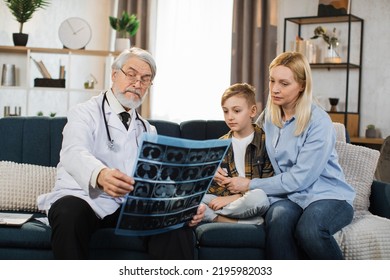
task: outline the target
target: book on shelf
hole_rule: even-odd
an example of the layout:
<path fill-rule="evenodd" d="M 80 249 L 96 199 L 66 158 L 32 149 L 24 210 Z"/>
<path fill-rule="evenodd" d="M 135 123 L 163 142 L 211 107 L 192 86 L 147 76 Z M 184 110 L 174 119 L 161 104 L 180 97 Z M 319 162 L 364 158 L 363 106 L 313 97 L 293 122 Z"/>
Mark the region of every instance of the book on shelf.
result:
<path fill-rule="evenodd" d="M 41 74 L 42 74 L 43 78 L 50 79 L 52 78 L 49 72 L 46 67 L 42 61 L 43 60 L 39 61 L 35 60 L 32 56 L 31 58 L 34 62 Z"/>

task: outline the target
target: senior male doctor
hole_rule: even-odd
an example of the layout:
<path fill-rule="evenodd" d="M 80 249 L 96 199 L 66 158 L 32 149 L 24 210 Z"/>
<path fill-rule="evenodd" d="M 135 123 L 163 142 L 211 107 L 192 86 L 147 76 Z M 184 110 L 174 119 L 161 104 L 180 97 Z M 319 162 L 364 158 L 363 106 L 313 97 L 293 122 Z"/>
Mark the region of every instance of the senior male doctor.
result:
<path fill-rule="evenodd" d="M 144 132 L 157 133 L 155 127 L 151 125 L 134 110 L 141 105 L 151 85 L 156 73 L 155 61 L 149 52 L 135 47 L 122 52 L 112 64 L 112 88 L 69 110 L 67 123 L 64 128 L 62 148 L 60 154 L 60 161 L 57 167 L 57 179 L 52 192 L 38 196 L 38 208 L 48 213 L 48 219 L 52 229 L 52 250 L 56 259 L 89 259 L 89 242 L 93 233 L 100 228 L 109 227 L 115 227 L 119 216 L 122 197 L 133 190 L 134 178 L 127 176 L 132 172 L 137 156 L 138 145 Z M 197 213 L 187 227 L 171 231 L 163 234 L 152 236 L 146 240 L 151 257 L 158 259 L 193 259 L 193 236 L 191 227 L 199 223 L 203 219 L 205 207 L 200 206 Z"/>

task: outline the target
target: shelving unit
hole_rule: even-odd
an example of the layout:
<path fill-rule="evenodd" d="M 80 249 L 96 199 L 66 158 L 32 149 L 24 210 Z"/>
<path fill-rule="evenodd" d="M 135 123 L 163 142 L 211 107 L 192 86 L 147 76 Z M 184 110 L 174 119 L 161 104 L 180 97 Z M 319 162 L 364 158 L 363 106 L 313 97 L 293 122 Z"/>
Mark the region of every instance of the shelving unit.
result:
<path fill-rule="evenodd" d="M 378 150 L 379 152 L 381 149 L 381 147 L 384 142 L 384 139 L 382 138 L 374 138 L 356 137 L 351 137 L 350 140 L 352 144 L 363 146 Z"/>
<path fill-rule="evenodd" d="M 303 27 L 310 26 L 312 32 L 314 29 L 313 25 L 325 25 L 333 24 L 346 26 L 347 38 L 346 61 L 339 63 L 311 63 L 312 70 L 327 69 L 328 71 L 335 70 L 337 76 L 341 71 L 345 71 L 345 88 L 344 95 L 341 93 L 339 97 L 345 102 L 345 106 L 344 110 L 336 112 L 328 112 L 333 121 L 344 123 L 351 137 L 357 137 L 359 136 L 361 97 L 362 56 L 364 23 L 364 20 L 352 14 L 347 15 L 343 15 L 322 17 L 315 16 L 307 17 L 301 17 L 285 18 L 284 23 L 284 27 L 283 50 L 286 51 L 287 37 L 289 33 L 287 29 L 293 25 L 297 26 L 297 33 L 293 34 L 302 37 Z M 349 104 L 351 95 L 350 88 L 350 79 L 351 71 L 357 71 L 357 91 L 356 95 L 357 101 L 357 107 L 355 110 L 350 108 Z M 356 36 L 361 36 L 357 38 L 358 42 L 358 50 L 357 61 L 352 61 L 351 54 L 351 45 L 352 39 Z M 352 33 L 352 29 L 355 24 L 360 31 L 359 33 Z"/>
<path fill-rule="evenodd" d="M 95 50 L 78 50 L 46 48 L 21 47 L 17 46 L 0 46 L 0 56 L 1 64 L 6 63 L 15 64 L 16 70 L 16 86 L 0 86 L 0 108 L 2 112 L 0 116 L 4 116 L 3 109 L 6 106 L 10 106 L 11 110 L 21 107 L 21 115 L 31 116 L 36 114 L 40 111 L 47 115 L 54 111 L 59 115 L 64 116 L 70 107 L 75 104 L 82 102 L 99 93 L 110 86 L 111 78 L 111 64 L 114 59 L 119 53 L 115 52 Z M 66 82 L 65 88 L 43 87 L 34 87 L 34 78 L 43 78 L 31 57 L 38 61 L 42 60 L 49 71 L 53 79 L 59 78 L 59 65 L 65 65 L 65 77 Z M 84 83 L 91 74 L 96 78 L 98 82 L 93 89 L 84 89 Z"/>

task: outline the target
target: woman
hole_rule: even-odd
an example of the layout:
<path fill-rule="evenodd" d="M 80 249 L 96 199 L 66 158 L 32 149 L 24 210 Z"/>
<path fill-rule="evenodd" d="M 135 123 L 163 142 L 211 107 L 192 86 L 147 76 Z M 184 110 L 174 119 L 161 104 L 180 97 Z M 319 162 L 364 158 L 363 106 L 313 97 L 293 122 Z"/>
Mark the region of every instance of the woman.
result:
<path fill-rule="evenodd" d="M 353 202 L 355 195 L 355 191 L 346 181 L 335 150 L 335 131 L 331 120 L 326 112 L 312 102 L 312 80 L 310 66 L 307 60 L 301 53 L 287 52 L 281 54 L 273 60 L 269 67 L 270 80 L 269 85 L 269 95 L 266 108 L 258 122 L 261 127 L 262 125 L 266 135 L 266 147 L 276 175 L 269 178 L 258 178 L 250 180 L 243 178 L 228 178 L 217 175 L 222 184 L 226 184 L 231 192 L 240 192 L 252 189 L 262 189 L 269 196 L 271 205 L 265 216 L 265 225 L 267 237 L 266 244 L 266 255 L 270 259 L 343 259 L 342 252 L 332 235 L 350 223 L 353 217 Z"/>

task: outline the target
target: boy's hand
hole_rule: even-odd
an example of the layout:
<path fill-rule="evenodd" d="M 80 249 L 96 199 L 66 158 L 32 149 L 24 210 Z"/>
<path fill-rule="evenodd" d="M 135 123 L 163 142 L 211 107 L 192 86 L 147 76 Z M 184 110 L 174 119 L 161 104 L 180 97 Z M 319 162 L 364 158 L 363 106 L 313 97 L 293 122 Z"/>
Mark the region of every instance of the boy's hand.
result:
<path fill-rule="evenodd" d="M 241 195 L 240 194 L 236 194 L 234 195 L 217 197 L 211 201 L 210 202 L 208 205 L 212 210 L 216 211 L 221 209 L 227 205 L 241 197 Z"/>
<path fill-rule="evenodd" d="M 188 224 L 191 227 L 195 226 L 202 221 L 203 217 L 204 218 L 206 207 L 204 204 L 200 204 L 197 210 L 196 216 L 195 214 L 192 219 Z"/>
<path fill-rule="evenodd" d="M 224 179 L 225 180 L 228 176 L 228 172 L 224 169 L 220 167 L 218 167 L 217 171 L 214 177 L 214 180 L 218 185 L 223 186 Z"/>

